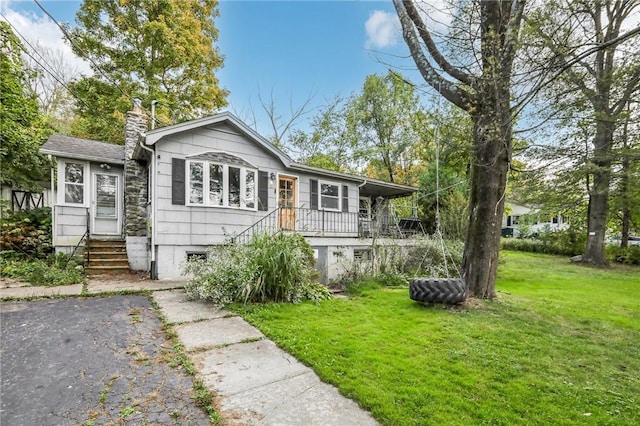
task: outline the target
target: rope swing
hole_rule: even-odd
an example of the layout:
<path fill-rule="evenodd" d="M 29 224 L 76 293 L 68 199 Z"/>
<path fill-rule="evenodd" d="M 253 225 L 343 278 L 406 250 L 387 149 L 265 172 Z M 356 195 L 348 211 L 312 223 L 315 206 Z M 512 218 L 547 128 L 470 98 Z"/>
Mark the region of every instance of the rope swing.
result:
<path fill-rule="evenodd" d="M 439 138 L 439 123 L 437 123 L 434 132 L 434 139 L 436 147 L 436 156 L 435 160 L 436 172 L 436 229 L 435 234 L 441 247 L 446 278 L 422 277 L 415 277 L 411 280 L 409 288 L 409 295 L 412 300 L 425 304 L 441 303 L 450 305 L 462 303 L 466 300 L 467 289 L 464 280 L 460 277 L 459 267 L 455 268 L 458 270 L 458 277 L 452 278 L 449 274 L 448 262 L 447 258 L 451 256 L 446 248 L 441 228 L 439 194 L 440 190 L 439 173 L 439 153 L 440 149 Z M 420 266 L 422 265 L 427 255 L 427 252 L 421 261 Z M 437 111 L 440 111 L 438 98 Z"/>

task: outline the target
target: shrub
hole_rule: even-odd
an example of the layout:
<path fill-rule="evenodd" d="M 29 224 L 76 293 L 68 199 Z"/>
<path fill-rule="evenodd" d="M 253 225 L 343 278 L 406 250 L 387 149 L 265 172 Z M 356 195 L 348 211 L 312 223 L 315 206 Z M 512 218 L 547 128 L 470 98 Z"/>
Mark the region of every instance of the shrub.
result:
<path fill-rule="evenodd" d="M 232 243 L 212 249 L 208 253 L 206 259 L 192 259 L 185 264 L 184 272 L 192 276 L 186 287 L 187 294 L 193 298 L 208 300 L 220 305 L 226 305 L 233 302 L 245 303 L 274 301 L 279 302 L 298 302 L 305 299 L 316 301 L 329 298 L 330 294 L 327 288 L 313 281 L 317 274 L 314 268 L 313 251 L 302 235 L 280 233 L 278 234 L 255 234 L 247 245 Z"/>
<path fill-rule="evenodd" d="M 572 256 L 580 254 L 584 252 L 586 245 L 586 233 L 572 228 L 566 230 L 542 232 L 535 238 L 502 238 L 501 243 L 501 249 L 528 252 Z"/>
<path fill-rule="evenodd" d="M 606 248 L 607 257 L 610 262 L 613 262 L 631 265 L 640 265 L 640 246 L 631 246 L 624 248 L 617 246 L 608 245 Z"/>
<path fill-rule="evenodd" d="M 4 211 L 0 223 L 0 249 L 3 253 L 3 259 L 14 258 L 33 258 L 44 259 L 50 254 L 52 249 L 51 236 L 51 209 L 47 207 L 18 212 Z"/>
<path fill-rule="evenodd" d="M 36 259 L 34 260 L 23 260 L 15 259 L 7 261 L 2 267 L 1 274 L 4 277 L 10 277 L 26 281 L 35 286 L 52 286 L 76 284 L 84 282 L 84 275 L 82 267 L 82 260 L 77 260 L 69 257 L 61 253 L 54 255 L 50 255 L 47 260 Z"/>
<path fill-rule="evenodd" d="M 414 240 L 415 244 L 410 246 L 392 245 L 376 245 L 372 250 L 374 257 L 373 262 L 370 258 L 363 262 L 354 262 L 343 264 L 346 271 L 338 283 L 338 287 L 343 286 L 348 290 L 350 286 L 357 285 L 361 282 L 372 280 L 382 285 L 389 286 L 408 286 L 410 278 L 417 276 L 440 277 L 459 277 L 459 268 L 461 264 L 463 252 L 463 242 L 451 240 L 444 241 L 444 248 L 440 240 L 434 237 L 426 237 Z"/>

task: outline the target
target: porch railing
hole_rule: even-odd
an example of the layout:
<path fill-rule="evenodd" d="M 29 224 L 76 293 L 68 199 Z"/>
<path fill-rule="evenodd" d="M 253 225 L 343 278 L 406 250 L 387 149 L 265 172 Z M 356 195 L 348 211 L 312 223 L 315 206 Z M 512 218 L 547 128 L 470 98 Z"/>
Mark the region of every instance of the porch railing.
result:
<path fill-rule="evenodd" d="M 285 231 L 297 232 L 307 236 L 359 236 L 359 222 L 357 213 L 336 212 L 323 210 L 315 210 L 304 208 L 291 208 L 279 207 L 236 236 L 233 240 L 240 243 L 247 243 L 254 234 L 269 232 L 274 233 Z"/>
<path fill-rule="evenodd" d="M 235 242 L 246 243 L 256 234 L 263 233 L 270 233 L 274 234 L 284 231 L 298 232 L 307 237 L 369 237 L 373 236 L 403 238 L 419 233 L 424 233 L 421 222 L 416 219 L 402 219 L 398 220 L 394 217 L 387 215 L 379 215 L 375 220 L 363 218 L 359 213 L 340 212 L 323 210 L 314 210 L 306 208 L 288 208 L 280 207 L 273 211 L 233 238 Z"/>

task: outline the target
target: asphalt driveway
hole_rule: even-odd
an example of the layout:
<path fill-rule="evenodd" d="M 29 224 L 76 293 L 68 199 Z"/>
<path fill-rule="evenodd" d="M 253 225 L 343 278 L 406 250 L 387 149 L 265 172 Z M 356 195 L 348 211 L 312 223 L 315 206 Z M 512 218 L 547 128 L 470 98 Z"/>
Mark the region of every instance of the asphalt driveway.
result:
<path fill-rule="evenodd" d="M 205 412 L 192 402 L 192 379 L 178 368 L 171 368 L 168 363 L 174 353 L 161 328 L 161 323 L 145 296 L 112 296 L 108 297 L 74 298 L 0 303 L 0 425 L 151 424 L 205 424 L 209 422 Z"/>

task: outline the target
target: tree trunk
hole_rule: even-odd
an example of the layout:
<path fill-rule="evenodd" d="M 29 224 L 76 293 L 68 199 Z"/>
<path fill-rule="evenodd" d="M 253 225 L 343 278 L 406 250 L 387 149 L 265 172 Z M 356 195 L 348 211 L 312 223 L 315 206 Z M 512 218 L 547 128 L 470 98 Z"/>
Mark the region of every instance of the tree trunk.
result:
<path fill-rule="evenodd" d="M 621 248 L 628 248 L 629 235 L 630 233 L 631 211 L 629 204 L 629 169 L 630 165 L 627 156 L 622 162 L 620 190 L 622 199 L 622 212 L 621 235 Z"/>
<path fill-rule="evenodd" d="M 477 113 L 472 116 L 474 128 L 474 146 L 469 206 L 469 218 L 462 265 L 462 276 L 467 285 L 468 295 L 479 298 L 495 298 L 495 284 L 499 253 L 502 219 L 504 211 L 504 197 L 511 150 L 511 138 L 512 128 L 508 89 L 504 88 L 496 93 L 496 85 L 486 84 L 489 89 L 485 101 L 480 104 Z"/>
<path fill-rule="evenodd" d="M 589 211 L 588 224 L 587 247 L 582 261 L 597 266 L 606 266 L 605 247 L 605 236 L 609 204 L 609 190 L 611 175 L 611 153 L 613 137 L 613 121 L 602 120 L 597 123 L 597 128 L 594 140 L 594 159 L 593 184 L 589 196 Z"/>

